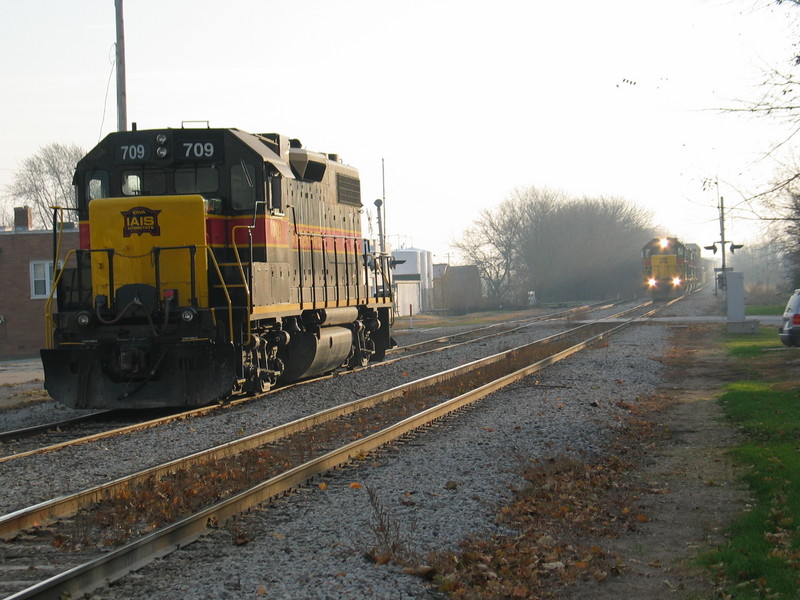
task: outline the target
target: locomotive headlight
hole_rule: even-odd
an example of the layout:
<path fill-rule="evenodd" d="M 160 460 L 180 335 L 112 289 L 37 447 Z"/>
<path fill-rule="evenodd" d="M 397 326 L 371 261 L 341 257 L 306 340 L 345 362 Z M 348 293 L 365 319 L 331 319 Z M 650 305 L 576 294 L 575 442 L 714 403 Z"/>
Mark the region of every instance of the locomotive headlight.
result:
<path fill-rule="evenodd" d="M 91 322 L 91 317 L 90 313 L 84 311 L 79 313 L 76 317 L 77 324 L 82 327 L 87 327 Z"/>
<path fill-rule="evenodd" d="M 180 317 L 182 321 L 186 323 L 190 323 L 197 318 L 197 312 L 191 307 L 185 307 L 180 310 Z"/>
<path fill-rule="evenodd" d="M 682 281 L 679 277 L 674 277 L 672 281 L 673 285 L 675 286 L 679 286 L 681 285 Z"/>
<path fill-rule="evenodd" d="M 156 137 L 156 143 L 160 145 L 162 145 L 166 144 L 167 140 L 167 136 L 164 134 L 158 134 Z"/>
<path fill-rule="evenodd" d="M 648 279 L 648 285 L 651 287 L 655 287 L 657 283 L 656 279 L 652 278 Z"/>
<path fill-rule="evenodd" d="M 168 154 L 168 152 L 167 148 L 163 146 L 159 146 L 156 150 L 156 154 L 158 158 L 166 158 Z"/>

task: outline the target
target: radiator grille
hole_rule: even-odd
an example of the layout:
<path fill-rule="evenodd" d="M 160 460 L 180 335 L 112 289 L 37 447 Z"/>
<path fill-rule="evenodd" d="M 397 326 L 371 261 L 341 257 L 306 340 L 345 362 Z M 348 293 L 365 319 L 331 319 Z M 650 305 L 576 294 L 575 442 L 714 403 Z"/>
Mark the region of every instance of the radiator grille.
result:
<path fill-rule="evenodd" d="M 339 203 L 361 207 L 360 179 L 338 173 L 337 176 L 337 197 Z"/>

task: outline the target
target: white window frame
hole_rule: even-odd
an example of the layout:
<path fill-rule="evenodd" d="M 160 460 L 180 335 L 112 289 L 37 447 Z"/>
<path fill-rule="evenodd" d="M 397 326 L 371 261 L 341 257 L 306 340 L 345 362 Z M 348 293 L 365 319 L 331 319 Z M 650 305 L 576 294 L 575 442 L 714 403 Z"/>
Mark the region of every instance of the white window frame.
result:
<path fill-rule="evenodd" d="M 31 260 L 29 263 L 29 267 L 31 299 L 46 299 L 50 297 L 54 275 L 53 268 L 53 260 Z M 46 276 L 44 279 L 35 277 L 36 266 L 44 265 L 46 272 Z M 45 294 L 37 294 L 35 284 L 38 281 L 44 281 L 45 285 Z"/>

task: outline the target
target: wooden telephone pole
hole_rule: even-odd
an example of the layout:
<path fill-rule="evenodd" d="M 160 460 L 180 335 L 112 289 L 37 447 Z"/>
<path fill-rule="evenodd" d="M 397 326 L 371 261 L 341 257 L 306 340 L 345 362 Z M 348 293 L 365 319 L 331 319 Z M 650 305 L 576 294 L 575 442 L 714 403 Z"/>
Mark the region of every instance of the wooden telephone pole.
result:
<path fill-rule="evenodd" d="M 116 22 L 116 70 L 117 106 L 118 118 L 117 127 L 118 131 L 127 131 L 127 126 L 126 86 L 125 79 L 125 59 L 124 36 L 123 9 L 123 0 L 115 0 Z"/>

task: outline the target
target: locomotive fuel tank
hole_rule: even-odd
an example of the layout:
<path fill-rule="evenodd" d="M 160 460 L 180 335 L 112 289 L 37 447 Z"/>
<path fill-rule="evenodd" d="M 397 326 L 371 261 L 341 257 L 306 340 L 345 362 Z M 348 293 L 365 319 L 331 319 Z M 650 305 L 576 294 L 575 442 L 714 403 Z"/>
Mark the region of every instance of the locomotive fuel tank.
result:
<path fill-rule="evenodd" d="M 331 371 L 341 366 L 347 359 L 351 352 L 352 342 L 352 331 L 343 327 L 323 327 L 317 335 L 308 332 L 292 333 L 291 340 L 285 347 L 283 352 L 279 354 L 286 366 L 280 380 L 294 381 Z"/>

